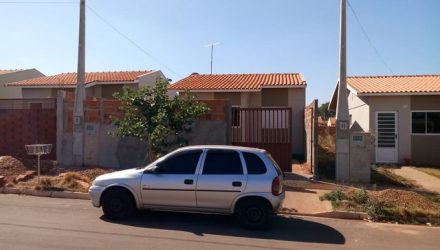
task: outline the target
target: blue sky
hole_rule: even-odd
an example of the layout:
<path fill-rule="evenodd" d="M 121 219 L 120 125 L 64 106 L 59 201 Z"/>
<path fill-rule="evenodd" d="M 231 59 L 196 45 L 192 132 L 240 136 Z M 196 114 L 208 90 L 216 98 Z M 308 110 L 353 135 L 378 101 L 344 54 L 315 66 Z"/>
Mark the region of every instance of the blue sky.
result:
<path fill-rule="evenodd" d="M 329 100 L 338 76 L 339 14 L 339 0 L 153 0 L 87 0 L 87 4 L 101 16 L 163 63 L 160 63 L 146 55 L 118 34 L 91 12 L 87 11 L 86 55 L 86 71 L 160 69 L 174 82 L 194 72 L 209 73 L 210 49 L 202 46 L 212 42 L 222 42 L 215 48 L 214 73 L 301 72 L 307 80 L 307 101 L 317 98 L 321 102 Z M 78 1 L 62 0 L 63 4 L 20 4 L 0 3 L 0 27 L 2 31 L 0 51 L 0 69 L 23 68 L 37 68 L 46 75 L 76 71 L 78 30 Z M 440 74 L 440 0 L 350 0 L 370 38 L 394 74 Z M 347 8 L 348 34 L 348 75 L 374 75 L 391 74 L 365 38 L 351 11 Z"/>

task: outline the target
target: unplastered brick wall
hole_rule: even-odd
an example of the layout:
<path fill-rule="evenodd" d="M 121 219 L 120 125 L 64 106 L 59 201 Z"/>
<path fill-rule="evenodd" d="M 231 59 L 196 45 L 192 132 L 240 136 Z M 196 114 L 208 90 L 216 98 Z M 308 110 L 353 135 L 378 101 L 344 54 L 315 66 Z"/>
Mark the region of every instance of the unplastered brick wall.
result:
<path fill-rule="evenodd" d="M 119 109 L 120 105 L 120 101 L 112 99 L 104 99 L 91 97 L 87 97 L 84 103 L 84 159 L 85 165 L 90 165 L 117 168 L 125 168 L 136 167 L 146 164 L 145 159 L 146 145 L 135 138 L 116 138 L 109 135 L 115 128 L 110 117 L 117 117 L 122 118 L 122 114 Z M 199 118 L 194 122 L 192 132 L 188 135 L 189 145 L 210 144 L 230 144 L 230 113 L 231 111 L 229 102 L 225 100 L 199 100 L 199 102 L 205 103 L 210 109 L 209 113 Z M 72 153 L 73 137 L 73 119 L 74 97 L 73 93 L 67 93 L 64 102 L 64 116 L 63 154 L 63 165 L 73 165 Z"/>
<path fill-rule="evenodd" d="M 313 174 L 317 165 L 316 158 L 316 152 L 318 140 L 318 123 L 317 118 L 318 100 L 314 100 L 305 108 L 304 115 L 305 119 L 304 121 L 305 125 L 306 139 L 305 147 L 306 145 L 306 164 L 310 169 Z"/>
<path fill-rule="evenodd" d="M 86 97 L 86 100 L 84 102 L 84 123 L 99 123 L 107 125 L 112 124 L 111 117 L 121 117 L 122 114 L 119 109 L 120 104 L 120 100 L 107 99 L 92 97 Z M 69 92 L 66 95 L 66 106 L 67 120 L 65 128 L 65 132 L 73 132 L 73 119 L 74 101 L 74 97 L 73 93 Z"/>
<path fill-rule="evenodd" d="M 107 125 L 113 124 L 112 123 L 111 117 L 117 117 L 121 118 L 123 113 L 119 110 L 120 104 L 120 100 L 107 99 L 92 97 L 87 97 L 84 103 L 84 119 L 85 123 L 101 123 Z M 209 112 L 202 116 L 197 118 L 197 120 L 205 120 L 222 121 L 227 119 L 228 107 L 228 101 L 224 100 L 198 100 L 198 102 L 202 103 L 209 107 Z M 74 100 L 74 96 L 72 92 L 66 93 L 67 119 L 67 123 L 65 127 L 65 132 L 73 132 L 73 120 Z"/>

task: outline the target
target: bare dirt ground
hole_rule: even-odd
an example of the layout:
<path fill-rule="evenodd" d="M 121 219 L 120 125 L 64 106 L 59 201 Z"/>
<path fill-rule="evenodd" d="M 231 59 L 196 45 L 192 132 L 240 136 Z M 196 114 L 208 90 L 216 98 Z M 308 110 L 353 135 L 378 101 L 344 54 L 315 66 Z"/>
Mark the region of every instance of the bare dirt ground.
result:
<path fill-rule="evenodd" d="M 71 168 L 60 168 L 55 161 L 42 160 L 40 169 L 41 173 L 39 185 L 35 174 L 32 175 L 24 181 L 17 181 L 17 177 L 31 171 L 37 172 L 37 164 L 36 160 L 20 159 L 9 156 L 0 156 L 0 176 L 4 176 L 4 183 L 6 186 L 13 187 L 12 186 L 23 189 L 63 190 L 74 191 L 87 192 L 88 187 L 95 178 L 100 175 L 114 171 L 115 170 L 97 167 Z"/>

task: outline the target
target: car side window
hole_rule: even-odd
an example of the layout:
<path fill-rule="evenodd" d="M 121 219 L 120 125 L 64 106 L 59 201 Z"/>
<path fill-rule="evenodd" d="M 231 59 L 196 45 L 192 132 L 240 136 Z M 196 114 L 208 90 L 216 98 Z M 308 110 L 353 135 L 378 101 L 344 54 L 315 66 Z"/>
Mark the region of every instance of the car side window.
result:
<path fill-rule="evenodd" d="M 265 174 L 267 170 L 265 164 L 259 156 L 253 153 L 245 152 L 242 153 L 246 163 L 247 169 L 248 174 L 253 175 L 261 174 Z"/>
<path fill-rule="evenodd" d="M 164 160 L 156 164 L 158 168 L 157 167 L 157 172 L 161 174 L 195 174 L 197 166 L 202 150 L 193 150 L 181 152 L 171 156 Z"/>
<path fill-rule="evenodd" d="M 240 157 L 238 152 L 231 150 L 215 149 L 211 149 L 207 152 L 202 175 L 243 175 L 243 168 L 241 162 Z"/>

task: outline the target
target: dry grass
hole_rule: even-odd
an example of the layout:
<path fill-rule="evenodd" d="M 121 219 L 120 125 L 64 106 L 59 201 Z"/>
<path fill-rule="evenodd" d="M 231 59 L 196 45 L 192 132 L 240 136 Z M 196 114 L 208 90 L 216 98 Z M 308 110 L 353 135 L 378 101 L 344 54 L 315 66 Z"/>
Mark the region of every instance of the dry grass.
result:
<path fill-rule="evenodd" d="M 345 189 L 337 188 L 319 198 L 331 201 L 334 209 L 342 211 L 349 211 L 366 212 L 372 220 L 396 222 L 407 224 L 419 224 L 430 223 L 434 225 L 440 225 L 440 196 L 433 194 L 420 194 L 415 192 L 395 189 L 388 189 L 381 191 L 368 191 L 360 189 Z"/>
<path fill-rule="evenodd" d="M 414 169 L 416 169 L 432 176 L 436 177 L 440 179 L 440 168 L 438 167 L 417 167 Z"/>
<path fill-rule="evenodd" d="M 319 135 L 318 140 L 318 152 L 317 157 L 319 176 L 330 179 L 335 179 L 335 137 L 331 135 Z"/>
<path fill-rule="evenodd" d="M 417 186 L 414 181 L 409 180 L 390 171 L 387 167 L 380 166 L 378 167 L 373 167 L 371 171 L 371 183 L 383 186 L 391 186 L 402 187 L 413 188 L 417 187 Z"/>

